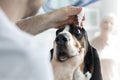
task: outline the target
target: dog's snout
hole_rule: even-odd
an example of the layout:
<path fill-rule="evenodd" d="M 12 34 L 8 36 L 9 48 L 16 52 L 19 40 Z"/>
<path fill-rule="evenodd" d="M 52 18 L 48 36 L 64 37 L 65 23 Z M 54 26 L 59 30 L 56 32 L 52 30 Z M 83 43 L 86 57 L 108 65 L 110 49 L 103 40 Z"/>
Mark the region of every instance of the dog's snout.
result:
<path fill-rule="evenodd" d="M 57 39 L 55 40 L 57 44 L 62 45 L 66 43 L 67 42 L 67 38 L 63 35 L 59 35 L 55 38 Z"/>

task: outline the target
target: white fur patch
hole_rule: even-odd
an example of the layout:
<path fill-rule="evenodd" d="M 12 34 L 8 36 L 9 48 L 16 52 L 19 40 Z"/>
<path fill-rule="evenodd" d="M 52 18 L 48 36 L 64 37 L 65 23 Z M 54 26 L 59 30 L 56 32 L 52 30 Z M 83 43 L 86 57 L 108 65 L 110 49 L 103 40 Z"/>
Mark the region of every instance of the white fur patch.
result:
<path fill-rule="evenodd" d="M 61 32 L 67 32 L 65 31 L 69 32 L 70 26 L 68 25 L 66 25 L 64 30 Z"/>
<path fill-rule="evenodd" d="M 86 78 L 86 80 L 90 80 L 90 79 L 92 76 L 90 72 L 86 72 L 85 74 Z"/>
<path fill-rule="evenodd" d="M 80 68 L 77 68 L 74 73 L 73 78 L 73 80 L 90 80 L 91 77 L 91 73 L 90 72 L 86 72 L 85 75 L 80 71 Z"/>

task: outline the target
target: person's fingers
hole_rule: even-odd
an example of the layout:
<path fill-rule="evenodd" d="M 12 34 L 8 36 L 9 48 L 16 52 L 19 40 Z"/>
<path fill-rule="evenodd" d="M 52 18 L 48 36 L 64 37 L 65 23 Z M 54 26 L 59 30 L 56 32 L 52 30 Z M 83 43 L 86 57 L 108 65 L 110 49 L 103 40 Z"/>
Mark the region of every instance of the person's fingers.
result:
<path fill-rule="evenodd" d="M 71 20 L 67 19 L 67 20 L 59 22 L 54 23 L 55 28 L 59 28 L 66 27 L 64 26 L 73 22 L 73 20 Z"/>
<path fill-rule="evenodd" d="M 70 16 L 68 16 L 67 8 L 65 7 L 62 8 L 57 10 L 56 10 L 50 13 L 51 21 L 52 22 L 59 22 L 67 20 Z"/>
<path fill-rule="evenodd" d="M 62 13 L 64 17 L 66 20 L 62 23 L 65 23 L 61 25 L 67 24 L 71 24 L 72 23 L 76 25 L 79 25 L 78 20 L 77 14 L 79 14 L 81 12 L 82 8 L 83 7 L 76 7 L 72 6 L 68 6 L 61 9 L 62 11 L 63 9 Z M 82 20 L 85 20 L 85 18 L 84 16 Z M 60 12 L 59 11 L 59 13 L 60 13 Z"/>
<path fill-rule="evenodd" d="M 68 7 L 64 7 L 60 9 L 53 12 L 52 11 L 51 20 L 50 22 L 54 24 L 52 25 L 56 28 L 60 27 L 64 25 L 74 23 L 72 24 L 78 25 L 79 23 L 78 24 L 77 14 L 79 14 L 81 12 L 82 8 L 82 7 L 66 6 Z"/>
<path fill-rule="evenodd" d="M 66 25 L 73 23 L 74 24 L 78 24 L 78 22 L 76 18 L 76 16 L 72 16 L 68 18 L 68 19 L 63 21 L 57 22 L 54 24 L 56 27 L 57 28 L 64 27 Z"/>
<path fill-rule="evenodd" d="M 78 20 L 78 16 L 76 14 L 75 16 L 72 23 L 75 25 L 78 25 L 79 24 Z"/>
<path fill-rule="evenodd" d="M 72 6 L 68 6 L 64 8 L 66 10 L 66 14 L 69 16 L 76 15 L 80 13 L 82 9 L 82 7 L 76 7 Z"/>

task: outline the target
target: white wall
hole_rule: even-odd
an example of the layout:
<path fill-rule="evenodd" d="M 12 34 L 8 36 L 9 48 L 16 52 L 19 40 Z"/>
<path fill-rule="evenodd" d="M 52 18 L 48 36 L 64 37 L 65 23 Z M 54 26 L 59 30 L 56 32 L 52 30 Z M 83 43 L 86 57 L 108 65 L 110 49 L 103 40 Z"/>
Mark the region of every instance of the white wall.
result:
<path fill-rule="evenodd" d="M 112 13 L 111 12 L 117 15 L 118 13 L 117 9 L 118 7 L 117 8 L 118 2 L 120 0 L 101 0 L 101 4 L 100 9 L 101 11 L 101 15 L 104 15 L 108 13 Z"/>
<path fill-rule="evenodd" d="M 114 13 L 116 15 L 117 19 L 117 30 L 119 35 L 120 33 L 120 21 L 119 23 L 120 19 L 120 0 L 101 0 L 101 1 L 100 11 L 101 17 L 106 14 L 109 13 Z"/>
<path fill-rule="evenodd" d="M 109 13 L 114 13 L 116 16 L 118 20 L 118 21 L 120 21 L 120 0 L 101 0 L 97 2 L 92 4 L 91 5 L 87 6 L 87 8 L 94 9 L 99 11 L 99 19 L 101 19 L 105 15 Z M 93 29 L 94 27 L 91 27 L 91 29 L 87 29 L 88 32 L 89 33 L 89 36 L 91 40 L 94 37 L 94 35 L 97 35 L 94 33 L 99 32 L 101 30 L 99 29 L 99 22 L 98 25 L 96 26 L 98 29 Z M 118 31 L 120 35 L 120 23 L 119 22 L 117 23 L 118 26 L 117 27 L 118 28 Z M 100 20 L 99 20 L 100 21 Z"/>

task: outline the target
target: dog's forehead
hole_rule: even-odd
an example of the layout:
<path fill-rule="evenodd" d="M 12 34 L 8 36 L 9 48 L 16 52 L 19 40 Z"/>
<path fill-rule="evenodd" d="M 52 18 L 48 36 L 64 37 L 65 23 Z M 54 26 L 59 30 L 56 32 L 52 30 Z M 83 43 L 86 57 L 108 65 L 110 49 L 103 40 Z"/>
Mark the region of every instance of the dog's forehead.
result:
<path fill-rule="evenodd" d="M 68 25 L 66 25 L 62 32 L 64 33 L 65 32 L 69 32 L 70 30 L 70 26 Z"/>
<path fill-rule="evenodd" d="M 71 35 L 70 34 L 75 37 L 79 40 L 83 39 L 81 38 L 85 35 L 85 31 L 82 27 L 82 30 L 81 28 L 71 24 L 72 25 L 67 25 L 63 28 L 57 30 L 56 32 L 56 36 L 63 33 L 67 34 Z"/>
<path fill-rule="evenodd" d="M 79 27 L 76 27 L 72 25 L 67 25 L 63 28 L 59 29 L 56 31 L 56 35 L 58 35 L 60 33 L 64 33 L 68 32 L 72 34 L 75 33 L 81 33 L 81 31 Z"/>

